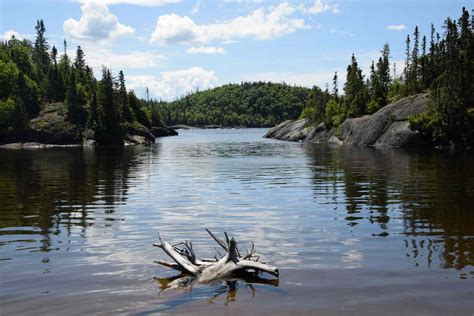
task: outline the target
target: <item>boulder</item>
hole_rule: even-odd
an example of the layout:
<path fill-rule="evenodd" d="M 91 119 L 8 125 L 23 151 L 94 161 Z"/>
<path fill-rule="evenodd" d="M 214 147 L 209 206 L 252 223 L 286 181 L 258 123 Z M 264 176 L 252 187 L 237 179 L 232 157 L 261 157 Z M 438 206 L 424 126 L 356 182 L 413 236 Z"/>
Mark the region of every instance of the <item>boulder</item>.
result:
<path fill-rule="evenodd" d="M 288 120 L 270 129 L 264 137 L 282 140 L 295 141 L 302 141 L 313 131 L 314 127 L 307 127 L 306 124 L 308 123 L 307 119 L 299 119 L 301 120 L 294 121 Z"/>
<path fill-rule="evenodd" d="M 190 129 L 195 129 L 199 127 L 190 126 L 181 124 L 177 124 L 179 125 L 174 125 L 167 127 L 174 130 L 183 129 L 187 130 Z"/>
<path fill-rule="evenodd" d="M 173 129 L 166 127 L 152 127 L 151 131 L 154 136 L 157 137 L 174 136 L 178 135 L 178 132 Z"/>
<path fill-rule="evenodd" d="M 31 120 L 26 134 L 26 138 L 29 142 L 33 142 L 45 144 L 80 144 L 82 141 L 82 136 L 78 127 L 70 122 L 66 120 L 67 111 L 66 106 L 62 103 L 53 103 L 45 106 L 45 107 L 41 112 L 39 116 Z"/>
<path fill-rule="evenodd" d="M 419 114 L 427 111 L 429 99 L 427 93 L 423 93 L 400 99 L 391 103 L 373 114 L 360 117 L 347 119 L 337 128 L 327 129 L 323 122 L 315 127 L 304 127 L 309 123 L 305 120 L 292 121 L 288 120 L 270 129 L 264 137 L 284 140 L 304 141 L 313 143 L 348 144 L 353 144 L 361 146 L 394 147 L 405 147 L 425 144 L 425 139 L 417 131 L 411 130 L 408 120 L 410 116 Z"/>
<path fill-rule="evenodd" d="M 151 144 L 155 142 L 155 138 L 153 134 L 151 133 L 149 129 L 138 122 L 134 121 L 136 122 L 126 124 L 126 135 L 125 140 L 134 144 Z"/>
<path fill-rule="evenodd" d="M 419 94 L 401 99 L 384 107 L 372 115 L 362 116 L 364 117 L 346 119 L 340 127 L 338 135 L 344 144 L 355 144 L 361 146 L 400 147 L 412 146 L 423 142 L 422 136 L 417 132 L 410 129 L 408 120 L 409 116 L 419 114 L 428 110 L 428 94 Z"/>

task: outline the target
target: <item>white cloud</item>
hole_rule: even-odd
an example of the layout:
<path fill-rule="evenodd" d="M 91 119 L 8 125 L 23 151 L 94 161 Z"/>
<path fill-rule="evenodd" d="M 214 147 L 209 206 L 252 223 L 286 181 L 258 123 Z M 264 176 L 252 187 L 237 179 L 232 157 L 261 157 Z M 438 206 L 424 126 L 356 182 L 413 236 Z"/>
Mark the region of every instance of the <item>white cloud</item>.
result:
<path fill-rule="evenodd" d="M 386 29 L 392 31 L 401 31 L 406 29 L 407 27 L 403 24 L 400 24 L 396 25 L 387 25 Z"/>
<path fill-rule="evenodd" d="M 239 38 L 251 38 L 259 40 L 268 40 L 282 36 L 300 29 L 309 28 L 304 23 L 304 19 L 290 17 L 298 8 L 286 2 L 265 9 L 263 8 L 256 9 L 245 16 L 240 16 L 233 19 L 206 25 L 198 25 L 190 17 L 173 14 L 162 15 L 158 18 L 155 30 L 152 34 L 150 40 L 152 43 L 167 44 L 177 44 L 206 43 L 216 40 L 227 41 Z"/>
<path fill-rule="evenodd" d="M 20 40 L 24 39 L 23 38 L 19 33 L 15 31 L 10 29 L 10 30 L 4 32 L 1 38 L 2 38 L 3 41 L 7 41 L 11 39 L 13 35 L 16 39 Z"/>
<path fill-rule="evenodd" d="M 264 1 L 262 0 L 223 0 L 223 3 L 261 3 Z"/>
<path fill-rule="evenodd" d="M 209 46 L 202 46 L 200 47 L 192 47 L 187 50 L 187 53 L 190 54 L 226 54 L 226 52 L 224 48 Z"/>
<path fill-rule="evenodd" d="M 124 53 L 115 53 L 106 48 L 99 48 L 93 49 L 89 47 L 84 48 L 86 56 L 86 62 L 93 68 L 95 72 L 100 72 L 102 67 L 105 66 L 115 71 L 129 69 L 145 69 L 158 67 L 162 66 L 165 57 L 161 55 L 151 52 L 135 51 Z M 70 52 L 71 56 L 75 56 L 75 52 Z"/>
<path fill-rule="evenodd" d="M 334 14 L 338 14 L 340 13 L 340 9 L 338 5 L 339 4 L 333 4 L 325 3 L 321 0 L 315 0 L 312 6 L 303 10 L 307 13 L 312 14 L 320 14 L 328 11 Z"/>
<path fill-rule="evenodd" d="M 199 12 L 201 3 L 201 0 L 197 0 L 194 6 L 191 11 L 192 14 L 197 14 Z"/>
<path fill-rule="evenodd" d="M 325 88 L 326 83 L 330 84 L 334 75 L 334 70 L 321 70 L 321 71 L 302 73 L 278 72 L 267 72 L 259 73 L 243 76 L 242 81 L 266 81 L 280 83 L 284 82 L 288 84 L 302 86 L 311 87 L 316 85 L 323 89 Z M 343 69 L 338 69 L 339 79 L 339 83 L 341 83 Z"/>
<path fill-rule="evenodd" d="M 78 21 L 71 18 L 67 20 L 63 23 L 63 28 L 66 34 L 73 39 L 78 40 L 101 41 L 109 41 L 119 37 L 133 35 L 135 31 L 132 27 L 121 24 L 116 16 L 112 14 L 104 3 L 94 2 L 88 2 L 81 6 L 82 15 Z"/>
<path fill-rule="evenodd" d="M 207 71 L 200 67 L 194 67 L 182 70 L 161 72 L 161 78 L 157 79 L 156 77 L 148 75 L 131 76 L 127 76 L 128 87 L 137 90 L 142 90 L 146 87 L 148 87 L 153 97 L 158 99 L 167 100 L 171 100 L 184 95 L 187 93 L 200 89 L 200 90 L 212 87 L 217 83 L 217 78 L 214 71 Z"/>
<path fill-rule="evenodd" d="M 94 3 L 106 5 L 125 4 L 135 5 L 142 6 L 160 6 L 172 3 L 178 3 L 182 1 L 180 0 L 72 0 L 73 2 L 88 3 Z"/>

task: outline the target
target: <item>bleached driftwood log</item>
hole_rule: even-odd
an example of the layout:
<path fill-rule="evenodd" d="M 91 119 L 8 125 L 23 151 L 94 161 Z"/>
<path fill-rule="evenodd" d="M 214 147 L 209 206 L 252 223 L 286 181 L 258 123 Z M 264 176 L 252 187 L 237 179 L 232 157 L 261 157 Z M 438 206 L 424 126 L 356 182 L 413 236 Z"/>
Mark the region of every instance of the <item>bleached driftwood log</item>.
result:
<path fill-rule="evenodd" d="M 252 249 L 242 256 L 237 246 L 237 242 L 225 233 L 225 242 L 206 229 L 212 238 L 224 249 L 225 253 L 221 258 L 216 257 L 212 259 L 197 259 L 193 249 L 192 243 L 188 241 L 174 245 L 172 245 L 165 241 L 159 235 L 159 243 L 153 245 L 160 248 L 175 262 L 169 262 L 161 260 L 154 261 L 164 266 L 170 268 L 180 271 L 185 274 L 191 275 L 201 283 L 208 283 L 216 281 L 234 278 L 238 275 L 249 274 L 243 278 L 251 276 L 257 277 L 259 273 L 265 272 L 277 277 L 279 276 L 279 272 L 276 267 L 260 262 L 252 243 Z M 192 279 L 187 278 L 186 280 L 178 279 L 176 283 L 188 282 Z"/>

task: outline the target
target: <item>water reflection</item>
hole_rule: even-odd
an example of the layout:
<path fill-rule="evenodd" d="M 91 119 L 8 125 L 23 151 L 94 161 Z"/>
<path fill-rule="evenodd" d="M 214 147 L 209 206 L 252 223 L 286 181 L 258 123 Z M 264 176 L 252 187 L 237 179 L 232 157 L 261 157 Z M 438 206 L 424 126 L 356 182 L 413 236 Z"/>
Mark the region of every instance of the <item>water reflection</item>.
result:
<path fill-rule="evenodd" d="M 16 251 L 44 251 L 58 250 L 58 243 L 70 244 L 72 231 L 79 228 L 81 238 L 87 238 L 86 230 L 93 225 L 111 226 L 116 221 L 122 220 L 120 214 L 115 214 L 116 207 L 126 204 L 131 179 L 136 176 L 132 174 L 144 160 L 136 158 L 144 152 L 144 148 L 139 146 L 121 148 L 67 148 L 40 150 L 2 151 L 0 162 L 0 192 L 1 196 L 0 215 L 0 247 L 4 247 L 11 243 L 18 243 Z M 153 154 L 157 154 L 160 147 L 156 147 Z M 36 246 L 38 240 L 40 245 Z"/>
<path fill-rule="evenodd" d="M 209 284 L 201 285 L 197 281 L 195 277 L 183 274 L 165 278 L 155 278 L 159 285 L 160 291 L 160 295 L 165 295 L 169 292 L 190 293 L 194 287 L 198 287 L 197 292 L 199 293 L 200 291 L 199 287 L 210 288 L 212 289 L 208 296 L 208 303 L 212 303 L 216 302 L 216 299 L 222 296 L 225 296 L 224 306 L 236 301 L 237 297 L 238 291 L 243 289 L 251 291 L 253 297 L 255 297 L 257 291 L 256 286 L 268 286 L 279 287 L 279 279 L 268 279 L 259 277 L 257 274 L 253 275 L 246 273 L 240 275 L 236 275 L 232 278 Z M 206 289 L 203 294 L 207 291 L 210 289 Z"/>
<path fill-rule="evenodd" d="M 347 214 L 345 218 L 349 226 L 355 226 L 365 221 L 380 227 L 380 232 L 371 235 L 385 237 L 394 233 L 404 236 L 403 244 L 406 249 L 406 256 L 413 259 L 416 266 L 423 265 L 431 267 L 435 256 L 439 261 L 440 267 L 460 269 L 474 265 L 474 157 L 468 153 L 459 153 L 452 157 L 449 153 L 429 152 L 411 152 L 398 149 L 376 149 L 351 147 L 337 148 L 308 146 L 305 151 L 311 159 L 313 173 L 313 188 L 318 195 L 329 186 L 335 196 L 342 193 L 342 201 L 345 205 Z M 393 221 L 395 225 L 401 222 L 403 226 L 399 232 L 395 227 L 389 228 Z"/>
<path fill-rule="evenodd" d="M 298 301 L 310 311 L 318 299 L 332 309 L 343 305 L 342 298 L 355 301 L 362 295 L 376 297 L 384 292 L 369 284 L 400 284 L 392 288 L 394 295 L 379 297 L 382 303 L 388 296 L 394 299 L 394 306 L 402 306 L 404 295 L 414 288 L 432 290 L 425 296 L 437 302 L 442 298 L 458 306 L 469 304 L 458 297 L 448 296 L 442 289 L 463 289 L 474 280 L 474 156 L 470 154 L 425 153 L 348 147 L 336 148 L 266 140 L 261 138 L 265 130 L 184 130 L 179 137 L 160 139 L 154 146 L 117 148 L 72 148 L 26 151 L 0 151 L 0 263 L 2 312 L 22 314 L 41 305 L 45 314 L 64 314 L 72 310 L 78 314 L 96 314 L 101 307 L 110 312 L 125 313 L 140 310 L 161 311 L 197 301 L 204 302 L 203 314 L 213 305 L 228 302 L 231 309 L 241 303 L 281 308 Z M 153 248 L 157 231 L 172 242 L 190 238 L 202 257 L 212 257 L 215 246 L 202 227 L 217 231 L 228 231 L 246 246 L 253 240 L 263 260 L 281 268 L 281 282 L 278 286 L 251 284 L 258 291 L 253 299 L 253 289 L 240 280 L 205 286 L 194 286 L 177 300 L 162 292 L 175 276 L 153 263 L 162 255 Z M 447 282 L 453 279 L 463 284 Z"/>

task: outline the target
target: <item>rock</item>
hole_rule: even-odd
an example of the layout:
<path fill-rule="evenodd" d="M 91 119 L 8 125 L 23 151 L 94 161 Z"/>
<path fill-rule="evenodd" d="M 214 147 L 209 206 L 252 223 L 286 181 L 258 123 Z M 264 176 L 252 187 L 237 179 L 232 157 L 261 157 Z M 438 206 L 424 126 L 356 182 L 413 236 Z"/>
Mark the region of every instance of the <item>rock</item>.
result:
<path fill-rule="evenodd" d="M 344 144 L 339 138 L 334 135 L 332 136 L 331 136 L 327 142 L 328 144 L 337 145 L 339 146 Z"/>
<path fill-rule="evenodd" d="M 396 147 L 405 147 L 425 144 L 425 141 L 419 133 L 410 129 L 408 119 L 410 116 L 422 113 L 428 110 L 428 94 L 424 93 L 404 98 L 390 104 L 384 107 L 372 115 L 368 115 L 356 118 L 350 118 L 345 120 L 338 129 L 333 128 L 328 130 L 323 122 L 315 127 L 304 127 L 308 123 L 304 120 L 290 121 L 286 121 L 270 129 L 264 137 L 285 140 L 291 140 L 304 141 L 313 143 L 348 144 L 353 144 L 361 146 Z"/>
<path fill-rule="evenodd" d="M 154 136 L 157 137 L 174 136 L 178 135 L 178 132 L 173 129 L 166 127 L 152 127 L 151 131 Z"/>
<path fill-rule="evenodd" d="M 167 127 L 174 130 L 183 129 L 187 130 L 190 129 L 194 129 L 198 128 L 196 127 L 181 124 L 175 125 L 174 125 Z"/>
<path fill-rule="evenodd" d="M 418 114 L 427 111 L 428 107 L 428 94 L 419 94 L 404 98 L 390 104 L 381 109 L 372 115 L 363 116 L 363 117 L 347 119 L 341 124 L 338 136 L 345 144 L 355 144 L 361 146 L 400 147 L 412 146 L 416 144 L 423 143 L 422 137 L 417 132 L 410 129 L 408 121 L 409 116 Z"/>
<path fill-rule="evenodd" d="M 308 121 L 305 119 L 299 119 L 301 120 L 294 121 L 288 120 L 270 129 L 264 137 L 266 138 L 270 138 L 282 140 L 295 141 L 302 141 L 313 131 L 314 127 L 305 127 Z"/>
<path fill-rule="evenodd" d="M 46 105 L 44 109 L 41 111 L 40 116 L 31 120 L 29 126 L 26 136 L 26 141 L 46 144 L 80 144 L 82 141 L 82 136 L 77 126 L 66 120 L 66 112 L 67 114 L 66 106 L 62 103 L 59 102 Z"/>
<path fill-rule="evenodd" d="M 155 142 L 155 138 L 153 134 L 151 133 L 149 129 L 138 122 L 134 121 L 136 122 L 126 124 L 126 136 L 125 140 L 135 144 L 150 144 Z"/>
<path fill-rule="evenodd" d="M 321 123 L 314 129 L 314 133 L 319 133 L 326 130 L 326 127 L 324 123 Z"/>
<path fill-rule="evenodd" d="M 149 139 L 143 136 L 137 135 L 128 135 L 126 141 L 125 140 L 125 145 L 148 145 L 152 143 Z"/>

